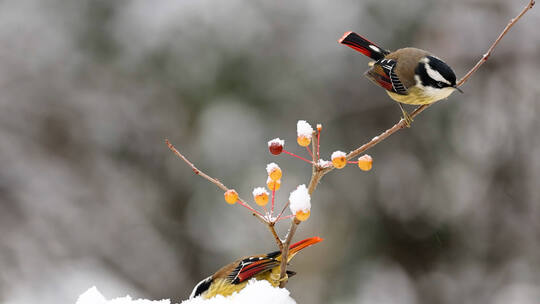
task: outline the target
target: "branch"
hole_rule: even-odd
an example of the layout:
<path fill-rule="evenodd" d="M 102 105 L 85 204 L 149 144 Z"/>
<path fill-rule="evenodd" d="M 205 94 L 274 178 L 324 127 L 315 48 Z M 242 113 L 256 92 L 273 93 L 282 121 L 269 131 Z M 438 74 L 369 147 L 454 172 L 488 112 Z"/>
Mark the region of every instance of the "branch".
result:
<path fill-rule="evenodd" d="M 291 222 L 291 226 L 289 229 L 286 240 L 281 251 L 282 252 L 281 256 L 281 260 L 280 271 L 281 269 L 280 278 L 281 282 L 280 284 L 280 288 L 286 287 L 285 286 L 288 280 L 285 278 L 286 274 L 287 262 L 290 244 L 298 226 L 300 223 L 300 221 L 294 217 Z"/>
<path fill-rule="evenodd" d="M 511 20 L 475 66 L 468 71 L 457 83 L 458 87 L 464 84 L 472 74 L 476 72 L 481 65 L 485 63 L 496 46 L 514 24 L 530 9 L 534 6 L 535 0 L 530 0 L 527 5 L 516 17 Z M 363 145 L 352 151 L 345 157 L 350 160 L 378 144 L 396 132 L 406 127 L 406 122 L 402 119 L 393 126 Z M 319 182 L 327 174 L 336 168 L 333 166 L 322 168 L 315 159 L 315 153 L 313 153 L 312 174 L 308 189 L 310 195 L 314 192 Z M 284 287 L 288 281 L 284 280 L 286 272 L 286 260 L 289 246 L 296 229 L 300 223 L 295 217 L 291 222 L 288 235 L 283 247 L 282 253 L 281 272 L 280 278 L 282 281 L 279 287 Z M 418 106 L 410 115 L 411 119 L 415 117 L 432 105 L 430 104 Z M 319 145 L 318 140 L 320 136 L 312 136 L 312 151 L 319 151 L 314 149 Z"/>
<path fill-rule="evenodd" d="M 535 0 L 530 0 L 528 4 L 524 8 L 516 17 L 510 20 L 510 21 L 495 41 L 488 50 L 471 70 L 463 77 L 458 81 L 457 86 L 460 86 L 465 83 L 472 74 L 476 72 L 481 65 L 486 61 L 487 61 L 495 47 L 506 34 L 509 30 L 525 13 L 535 5 Z"/>
<path fill-rule="evenodd" d="M 467 72 L 457 83 L 458 87 L 464 84 L 479 68 L 482 65 L 487 61 L 494 49 L 505 35 L 526 12 L 534 6 L 535 2 L 534 0 L 530 0 L 529 2 L 517 16 L 511 20 L 492 44 L 488 50 L 476 64 L 476 65 Z M 362 153 L 378 144 L 397 131 L 404 128 L 406 125 L 405 121 L 402 119 L 393 126 L 371 140 L 367 143 L 354 150 L 347 155 L 347 161 L 358 156 Z M 415 117 L 432 105 L 430 104 L 417 107 L 411 114 L 411 118 Z M 332 166 L 322 170 L 322 174 L 323 176 L 335 168 Z"/>
<path fill-rule="evenodd" d="M 200 176 L 204 178 L 214 184 L 225 192 L 230 189 L 227 187 L 217 179 L 213 178 L 200 170 L 183 155 L 172 145 L 168 139 L 165 139 L 167 146 L 180 158 L 187 164 L 189 165 L 195 174 Z M 260 221 L 266 225 L 272 234 L 280 250 L 282 250 L 283 244 L 279 238 L 276 232 L 274 227 L 274 223 L 264 217 L 247 203 L 246 201 L 239 197 L 238 198 L 238 203 L 251 211 L 253 216 L 260 220 Z"/>
<path fill-rule="evenodd" d="M 269 222 L 268 225 L 267 225 L 270 230 L 270 231 L 274 237 L 275 240 L 277 245 L 278 245 L 280 251 L 283 252 L 284 248 L 283 246 L 283 242 L 282 242 L 274 228 L 275 222 Z"/>
<path fill-rule="evenodd" d="M 317 162 L 318 154 L 318 150 L 320 137 L 320 130 L 318 127 L 312 136 L 312 150 L 317 152 L 317 154 L 312 152 L 312 176 L 308 188 L 308 192 L 310 195 L 314 192 L 316 187 L 318 183 L 322 177 L 322 171 L 320 167 Z M 286 286 L 287 280 L 285 279 L 287 264 L 288 253 L 290 244 L 297 228 L 300 223 L 300 221 L 294 217 L 291 221 L 291 225 L 288 232 L 286 240 L 283 245 L 281 252 L 282 260 L 281 259 L 280 271 L 281 269 L 280 278 L 281 281 L 280 286 L 282 288 Z M 314 149 L 317 147 L 317 150 Z"/>

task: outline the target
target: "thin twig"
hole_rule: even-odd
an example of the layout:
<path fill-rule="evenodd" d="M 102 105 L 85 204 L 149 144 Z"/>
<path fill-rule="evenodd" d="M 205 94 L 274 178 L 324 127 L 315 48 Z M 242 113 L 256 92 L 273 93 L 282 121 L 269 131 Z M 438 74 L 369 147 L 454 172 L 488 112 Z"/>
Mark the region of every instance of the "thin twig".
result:
<path fill-rule="evenodd" d="M 274 237 L 276 242 L 278 245 L 280 251 L 283 251 L 283 243 L 279 237 L 275 229 L 275 222 L 270 222 L 267 226 Z"/>
<path fill-rule="evenodd" d="M 469 79 L 472 74 L 476 72 L 481 65 L 485 63 L 496 46 L 506 34 L 509 30 L 526 12 L 534 6 L 535 2 L 534 0 L 530 0 L 528 4 L 524 8 L 516 17 L 510 20 L 510 21 L 480 60 L 476 64 L 476 65 L 467 72 L 457 83 L 458 87 L 464 84 Z M 377 136 L 367 143 L 354 150 L 347 155 L 347 160 L 354 158 L 369 149 L 373 147 L 397 131 L 405 127 L 406 123 L 402 118 L 400 121 L 389 129 Z M 432 105 L 430 104 L 424 105 L 418 107 L 410 114 L 411 118 L 414 118 L 426 109 Z M 324 175 L 333 170 L 333 166 L 323 169 L 323 175 Z"/>
<path fill-rule="evenodd" d="M 291 223 L 285 242 L 282 242 L 275 230 L 274 225 L 280 218 L 286 208 L 286 205 L 274 222 L 268 221 L 245 201 L 239 198 L 239 203 L 249 209 L 253 215 L 266 224 L 273 236 L 282 254 L 281 269 L 280 277 L 282 280 L 279 287 L 284 287 L 288 281 L 285 278 L 289 247 L 300 221 L 294 217 Z M 312 157 L 312 162 L 306 159 L 284 150 L 284 152 L 312 164 L 312 174 L 308 189 L 310 195 L 314 192 L 321 179 L 328 173 L 334 169 L 334 166 L 322 167 L 318 165 L 320 132 L 317 132 L 316 136 L 312 136 L 312 150 L 308 149 Z M 496 46 L 514 24 L 530 9 L 534 6 L 535 0 L 530 0 L 526 7 L 514 18 L 510 21 L 487 51 L 471 70 L 456 83 L 458 87 L 462 85 L 477 71 L 480 66 L 486 62 Z M 355 157 L 378 144 L 397 131 L 406 127 L 406 122 L 402 119 L 393 126 L 363 145 L 349 153 L 346 158 L 349 160 Z M 185 157 L 166 139 L 167 144 L 174 153 L 190 166 L 194 173 L 201 176 L 214 184 L 224 191 L 230 190 L 218 180 L 211 177 L 198 169 Z M 416 108 L 410 115 L 413 118 L 418 115 L 431 105 L 423 105 Z M 317 153 L 310 152 L 315 150 Z"/>
<path fill-rule="evenodd" d="M 510 21 L 495 41 L 488 50 L 471 70 L 464 76 L 458 81 L 457 86 L 460 86 L 465 83 L 472 74 L 475 73 L 478 68 L 486 61 L 487 61 L 495 47 L 506 34 L 513 25 L 530 9 L 535 5 L 535 0 L 530 0 L 528 4 L 524 8 L 516 17 L 510 20 Z"/>
<path fill-rule="evenodd" d="M 280 268 L 281 271 L 280 276 L 281 284 L 280 282 L 280 287 L 284 287 L 288 281 L 285 278 L 286 272 L 288 253 L 289 247 L 297 227 L 301 223 L 296 217 L 291 220 L 291 224 L 286 240 L 283 245 L 282 254 L 282 258 Z M 308 189 L 309 194 L 311 195 L 315 189 L 315 186 L 311 186 L 321 170 L 317 163 L 316 158 L 317 157 L 315 153 L 312 153 L 312 177 Z M 312 135 L 312 149 L 314 152 L 319 143 L 319 138 L 314 132 Z"/>
<path fill-rule="evenodd" d="M 275 222 L 279 221 L 284 212 L 289 205 L 290 203 L 290 201 L 287 201 L 287 202 L 280 213 L 275 220 Z"/>
<path fill-rule="evenodd" d="M 168 139 L 165 139 L 167 146 L 180 158 L 187 164 L 189 165 L 195 174 L 200 176 L 204 178 L 217 186 L 225 192 L 230 189 L 227 187 L 217 179 L 211 177 L 200 170 L 183 155 L 172 145 Z M 263 223 L 268 224 L 268 221 L 257 211 L 253 208 L 244 200 L 239 197 L 238 200 L 239 204 L 249 209 L 253 214 L 257 218 L 263 222 Z"/>
<path fill-rule="evenodd" d="M 534 6 L 535 2 L 534 0 L 530 0 L 527 6 L 514 18 L 508 24 L 488 50 L 478 62 L 471 70 L 457 82 L 457 86 L 462 86 L 475 71 L 484 63 L 485 63 L 495 47 L 513 25 L 530 9 Z M 371 140 L 351 152 L 346 156 L 347 160 L 352 159 L 381 142 L 394 133 L 399 130 L 405 128 L 406 122 L 402 119 L 393 126 Z M 319 182 L 324 176 L 335 168 L 333 166 L 322 168 L 313 159 L 312 176 L 309 184 L 308 191 L 311 195 L 315 190 Z M 289 244 L 295 231 L 300 222 L 295 218 L 291 223 L 290 229 L 282 251 L 282 257 L 287 257 Z M 432 105 L 430 104 L 417 107 L 410 115 L 412 119 L 418 115 Z M 282 259 L 281 268 L 281 279 L 285 278 L 286 268 L 286 263 Z M 288 281 L 282 280 L 280 287 L 284 287 Z M 317 135 L 315 138 L 319 138 Z"/>
<path fill-rule="evenodd" d="M 286 240 L 283 245 L 281 252 L 282 252 L 282 258 L 280 268 L 281 271 L 280 276 L 280 281 L 281 279 L 280 287 L 282 288 L 286 286 L 287 281 L 285 278 L 286 274 L 286 270 L 288 259 L 289 247 L 296 230 L 300 222 L 295 216 L 291 222 L 291 226 L 288 232 Z"/>

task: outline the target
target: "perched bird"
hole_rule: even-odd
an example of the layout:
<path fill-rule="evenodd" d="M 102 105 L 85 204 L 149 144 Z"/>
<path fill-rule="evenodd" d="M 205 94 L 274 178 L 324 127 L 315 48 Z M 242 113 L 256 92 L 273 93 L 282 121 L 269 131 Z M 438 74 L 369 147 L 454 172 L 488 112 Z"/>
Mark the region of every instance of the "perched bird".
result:
<path fill-rule="evenodd" d="M 244 257 L 237 260 L 221 268 L 214 274 L 198 283 L 194 288 L 189 299 L 199 296 L 207 299 L 219 295 L 227 296 L 242 289 L 246 286 L 249 279 L 254 278 L 258 280 L 266 280 L 274 286 L 278 286 L 281 282 L 280 278 L 281 266 L 281 251 L 277 251 L 266 254 Z M 307 247 L 322 241 L 323 239 L 319 237 L 312 237 L 296 243 L 290 246 L 289 253 L 287 257 L 287 263 L 301 250 Z M 287 271 L 287 278 L 295 274 L 291 271 Z"/>
<path fill-rule="evenodd" d="M 390 97 L 398 102 L 408 127 L 413 120 L 400 104 L 422 105 L 429 104 L 448 97 L 455 90 L 462 92 L 456 85 L 456 77 L 453 71 L 445 62 L 426 51 L 420 49 L 408 47 L 391 52 L 382 48 L 353 32 L 346 32 L 338 42 L 344 44 L 375 60 L 375 62 L 370 63 L 371 68 L 364 75 L 376 84 L 384 88 Z"/>

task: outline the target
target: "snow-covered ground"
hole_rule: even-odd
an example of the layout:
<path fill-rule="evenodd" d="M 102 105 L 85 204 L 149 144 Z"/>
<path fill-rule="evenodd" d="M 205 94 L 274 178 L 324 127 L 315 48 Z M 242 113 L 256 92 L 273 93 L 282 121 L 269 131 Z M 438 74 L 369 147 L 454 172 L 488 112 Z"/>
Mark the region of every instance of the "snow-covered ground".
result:
<path fill-rule="evenodd" d="M 291 298 L 288 290 L 283 288 L 277 288 L 272 286 L 266 281 L 259 281 L 252 279 L 243 290 L 228 297 L 218 296 L 205 300 L 199 297 L 193 299 L 182 301 L 181 304 L 249 304 L 253 303 L 264 304 L 296 304 L 295 300 Z M 129 295 L 108 300 L 98 290 L 95 285 L 79 296 L 76 304 L 168 304 L 175 303 L 168 299 L 157 300 L 137 299 L 132 299 Z"/>

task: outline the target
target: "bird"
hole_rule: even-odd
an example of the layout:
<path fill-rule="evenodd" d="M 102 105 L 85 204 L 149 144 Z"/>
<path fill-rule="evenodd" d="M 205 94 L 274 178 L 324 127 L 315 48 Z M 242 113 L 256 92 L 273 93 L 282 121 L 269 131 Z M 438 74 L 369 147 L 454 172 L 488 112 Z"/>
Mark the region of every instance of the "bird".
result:
<path fill-rule="evenodd" d="M 408 128 L 413 120 L 403 108 L 401 104 L 418 105 L 426 105 L 448 97 L 456 90 L 463 93 L 456 84 L 456 77 L 454 71 L 442 60 L 425 50 L 409 47 L 402 48 L 392 52 L 382 48 L 354 32 L 350 31 L 344 33 L 339 42 L 375 60 L 369 64 L 371 68 L 364 74 L 368 79 L 385 89 L 389 96 L 399 104 L 406 124 Z"/>
<path fill-rule="evenodd" d="M 280 280 L 281 264 L 281 251 L 275 251 L 270 253 L 243 257 L 223 267 L 212 275 L 199 282 L 194 288 L 189 298 L 192 299 L 199 296 L 205 299 L 211 298 L 217 295 L 228 296 L 243 289 L 251 278 L 268 281 L 272 286 L 277 287 L 283 281 L 296 274 L 295 272 L 287 270 L 285 278 Z M 319 237 L 311 237 L 298 242 L 290 246 L 287 258 L 287 264 L 301 250 L 314 244 L 321 242 L 323 239 Z"/>

